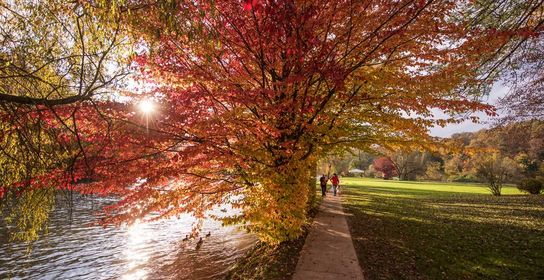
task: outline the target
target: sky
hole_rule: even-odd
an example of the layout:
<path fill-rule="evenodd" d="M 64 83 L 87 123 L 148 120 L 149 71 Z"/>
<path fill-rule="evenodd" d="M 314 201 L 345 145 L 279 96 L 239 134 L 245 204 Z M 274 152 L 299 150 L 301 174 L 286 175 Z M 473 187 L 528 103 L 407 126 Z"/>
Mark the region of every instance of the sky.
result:
<path fill-rule="evenodd" d="M 480 123 L 474 123 L 467 120 L 462 123 L 453 125 L 449 125 L 445 127 L 440 127 L 436 126 L 430 129 L 430 135 L 434 136 L 443 137 L 450 137 L 452 134 L 462 132 L 472 132 L 477 131 L 481 129 L 488 128 L 490 125 L 491 118 L 483 113 L 477 113 L 473 115 L 480 117 Z M 498 99 L 504 96 L 508 91 L 508 87 L 504 86 L 501 82 L 496 82 L 493 86 L 490 94 L 483 102 L 488 104 L 495 105 Z M 435 112 L 437 117 L 445 115 L 440 112 Z"/>

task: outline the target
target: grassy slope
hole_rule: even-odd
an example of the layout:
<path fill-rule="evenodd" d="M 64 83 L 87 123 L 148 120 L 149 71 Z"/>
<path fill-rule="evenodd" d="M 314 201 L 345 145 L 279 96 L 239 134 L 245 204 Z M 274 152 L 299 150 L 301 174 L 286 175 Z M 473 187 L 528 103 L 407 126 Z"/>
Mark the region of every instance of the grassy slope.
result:
<path fill-rule="evenodd" d="M 352 215 L 348 219 L 358 257 L 367 279 L 544 279 L 544 196 L 534 196 L 522 195 L 513 187 L 504 187 L 503 197 L 492 197 L 483 185 L 456 184 L 425 182 L 406 182 L 344 178 L 342 182 L 346 208 Z"/>

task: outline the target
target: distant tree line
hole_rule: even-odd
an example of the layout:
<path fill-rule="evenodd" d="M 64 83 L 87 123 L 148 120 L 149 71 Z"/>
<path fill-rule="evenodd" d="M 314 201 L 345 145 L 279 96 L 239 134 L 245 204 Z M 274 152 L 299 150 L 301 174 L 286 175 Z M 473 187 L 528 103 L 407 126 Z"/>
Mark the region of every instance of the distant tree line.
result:
<path fill-rule="evenodd" d="M 438 148 L 432 151 L 424 150 L 387 150 L 377 147 L 371 151 L 348 151 L 343 154 L 332 156 L 320 166 L 322 173 L 335 172 L 345 176 L 359 176 L 388 179 L 466 182 L 479 182 L 486 183 L 493 195 L 499 195 L 503 184 L 507 183 L 516 184 L 522 189 L 530 193 L 539 193 L 544 179 L 544 120 L 532 120 L 511 123 L 490 129 L 486 129 L 475 132 L 456 133 L 449 138 L 443 139 L 444 149 Z M 350 172 L 357 169 L 357 173 Z M 358 170 L 365 171 L 360 174 Z"/>

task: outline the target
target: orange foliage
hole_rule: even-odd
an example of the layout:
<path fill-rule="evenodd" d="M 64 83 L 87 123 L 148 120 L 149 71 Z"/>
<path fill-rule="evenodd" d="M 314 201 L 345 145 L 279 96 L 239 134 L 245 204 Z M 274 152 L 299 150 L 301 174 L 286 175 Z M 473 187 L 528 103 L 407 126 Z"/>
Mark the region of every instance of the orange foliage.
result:
<path fill-rule="evenodd" d="M 115 125 L 96 149 L 75 171 L 90 170 L 97 182 L 76 186 L 81 193 L 117 194 L 123 198 L 120 203 L 107 209 L 109 214 L 105 221 L 117 223 L 157 213 L 159 218 L 191 211 L 201 218 L 208 209 L 222 203 L 231 203 L 242 210 L 241 214 L 224 220 L 228 223 L 242 223 L 266 242 L 278 242 L 296 237 L 306 221 L 307 202 L 314 196 L 310 178 L 314 176 L 313 163 L 333 148 L 352 147 L 424 145 L 434 141 L 426 134 L 431 126 L 458 122 L 455 114 L 478 111 L 494 114 L 493 108 L 478 102 L 466 89 L 479 84 L 478 65 L 506 41 L 508 37 L 468 26 L 459 14 L 460 4 L 456 1 L 297 1 L 179 1 L 166 19 L 156 5 L 132 11 L 132 31 L 143 38 L 147 51 L 135 58 L 134 63 L 141 69 L 139 78 L 155 86 L 145 94 L 155 99 L 160 109 L 147 131 L 130 108 L 102 104 Z M 453 116 L 446 119 L 432 119 L 434 109 L 442 109 Z M 94 118 L 96 131 L 105 128 L 98 118 Z"/>

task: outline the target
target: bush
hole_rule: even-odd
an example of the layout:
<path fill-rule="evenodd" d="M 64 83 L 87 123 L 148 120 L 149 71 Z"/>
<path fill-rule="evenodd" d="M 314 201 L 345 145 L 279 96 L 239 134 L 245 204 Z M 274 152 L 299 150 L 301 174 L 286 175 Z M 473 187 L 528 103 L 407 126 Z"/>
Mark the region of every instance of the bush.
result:
<path fill-rule="evenodd" d="M 520 190 L 528 193 L 537 195 L 540 194 L 543 188 L 543 185 L 541 181 L 533 178 L 529 178 L 531 179 L 525 179 L 520 182 L 517 187 Z"/>

